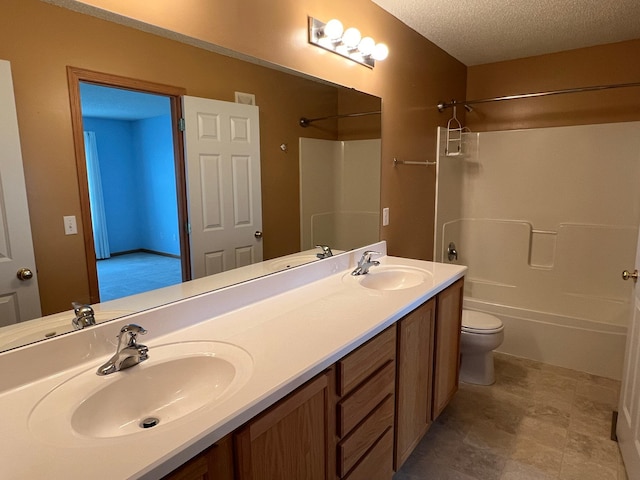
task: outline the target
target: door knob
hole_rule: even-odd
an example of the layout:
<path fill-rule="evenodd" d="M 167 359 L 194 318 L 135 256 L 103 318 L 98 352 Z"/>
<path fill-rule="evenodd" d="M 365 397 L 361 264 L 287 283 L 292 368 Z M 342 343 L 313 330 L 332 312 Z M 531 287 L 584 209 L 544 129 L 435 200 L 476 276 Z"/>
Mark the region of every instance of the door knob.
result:
<path fill-rule="evenodd" d="M 262 231 L 257 231 L 254 233 L 254 237 L 258 239 L 259 239 L 263 237 L 263 235 Z"/>
<path fill-rule="evenodd" d="M 30 269 L 26 268 L 22 268 L 17 271 L 17 278 L 22 281 L 25 281 L 30 279 L 33 277 L 33 273 Z"/>
<path fill-rule="evenodd" d="M 633 279 L 634 282 L 637 282 L 639 274 L 637 269 L 632 272 L 632 273 L 627 270 L 622 271 L 622 276 L 623 280 L 628 280 L 629 278 Z"/>

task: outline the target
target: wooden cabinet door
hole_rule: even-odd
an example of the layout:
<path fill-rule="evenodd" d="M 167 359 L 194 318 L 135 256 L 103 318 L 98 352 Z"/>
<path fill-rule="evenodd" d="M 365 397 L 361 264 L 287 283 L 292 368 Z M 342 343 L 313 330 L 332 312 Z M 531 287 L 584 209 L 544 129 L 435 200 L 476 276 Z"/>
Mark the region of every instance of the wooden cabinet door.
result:
<path fill-rule="evenodd" d="M 432 382 L 433 362 L 433 339 L 436 302 L 434 298 L 427 302 L 402 319 L 398 324 L 398 334 L 396 400 L 396 418 L 394 468 L 397 472 L 427 431 L 431 423 Z"/>
<path fill-rule="evenodd" d="M 464 279 L 461 279 L 437 295 L 436 304 L 435 343 L 432 419 L 437 418 L 458 389 L 460 352 L 460 341 Z"/>
<path fill-rule="evenodd" d="M 333 400 L 334 370 L 332 369 L 316 377 L 252 421 L 235 435 L 235 441 L 237 457 L 237 472 L 239 480 L 290 480 L 294 479 L 317 480 L 326 480 L 334 477 L 329 474 L 335 470 L 335 457 L 327 452 L 334 450 L 335 414 L 332 405 Z M 330 467 L 330 457 L 334 459 L 334 463 Z"/>
<path fill-rule="evenodd" d="M 231 435 L 228 435 L 200 454 L 162 479 L 165 480 L 234 480 L 233 457 L 233 447 Z"/>

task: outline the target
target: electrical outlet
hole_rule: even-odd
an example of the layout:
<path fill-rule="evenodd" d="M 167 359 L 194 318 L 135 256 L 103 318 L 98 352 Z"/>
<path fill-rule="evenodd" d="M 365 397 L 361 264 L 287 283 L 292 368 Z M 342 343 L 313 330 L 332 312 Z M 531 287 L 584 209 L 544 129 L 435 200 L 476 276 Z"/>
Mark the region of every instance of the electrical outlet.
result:
<path fill-rule="evenodd" d="M 388 226 L 389 224 L 389 209 L 388 207 L 384 207 L 382 213 L 382 225 L 384 226 Z"/>
<path fill-rule="evenodd" d="M 77 228 L 76 217 L 74 216 L 64 216 L 63 218 L 65 233 L 65 235 L 74 235 L 78 233 Z"/>

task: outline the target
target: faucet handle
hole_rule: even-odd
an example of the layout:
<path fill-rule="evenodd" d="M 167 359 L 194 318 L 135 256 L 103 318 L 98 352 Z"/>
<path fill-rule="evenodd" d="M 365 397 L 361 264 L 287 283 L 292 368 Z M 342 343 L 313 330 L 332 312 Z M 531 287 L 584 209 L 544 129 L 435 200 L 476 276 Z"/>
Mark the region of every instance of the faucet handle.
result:
<path fill-rule="evenodd" d="M 319 259 L 326 258 L 333 256 L 333 253 L 331 249 L 328 245 L 324 245 L 320 244 L 322 245 L 316 245 L 316 248 L 320 248 L 323 252 L 316 255 Z"/>
<path fill-rule="evenodd" d="M 381 255 L 381 252 L 370 250 L 366 250 L 362 255 L 362 259 L 366 262 L 370 262 L 371 260 L 371 256 L 374 255 Z"/>
<path fill-rule="evenodd" d="M 77 302 L 73 301 L 75 302 L 72 302 L 72 307 L 76 316 L 91 315 L 93 315 L 94 312 L 92 308 L 89 304 L 85 304 Z"/>
<path fill-rule="evenodd" d="M 136 324 L 127 324 L 121 328 L 120 332 L 118 335 L 119 345 L 123 336 L 128 334 L 129 336 L 127 343 L 128 346 L 136 346 L 137 335 L 139 334 L 143 335 L 147 333 L 147 330 L 140 326 Z"/>
<path fill-rule="evenodd" d="M 79 329 L 96 324 L 95 320 L 95 316 L 93 308 L 88 304 L 84 304 L 77 302 L 72 302 L 72 306 L 74 310 L 75 317 L 73 318 L 72 323 L 74 329 Z"/>
<path fill-rule="evenodd" d="M 143 335 L 147 333 L 147 330 L 140 326 L 136 324 L 127 324 L 121 328 L 120 333 L 122 334 L 124 333 L 141 334 Z"/>

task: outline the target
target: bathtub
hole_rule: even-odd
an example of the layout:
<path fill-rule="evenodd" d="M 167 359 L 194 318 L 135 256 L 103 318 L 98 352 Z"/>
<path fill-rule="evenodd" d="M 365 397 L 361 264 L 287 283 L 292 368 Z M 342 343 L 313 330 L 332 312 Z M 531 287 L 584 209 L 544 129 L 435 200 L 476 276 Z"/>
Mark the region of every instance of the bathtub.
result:
<path fill-rule="evenodd" d="M 596 375 L 621 380 L 627 331 L 625 326 L 596 322 L 589 320 L 493 303 L 469 297 L 464 297 L 464 308 L 494 315 L 502 320 L 505 327 L 505 338 L 503 343 L 496 351 L 563 367 L 586 372 Z"/>

